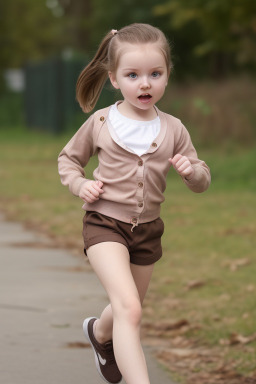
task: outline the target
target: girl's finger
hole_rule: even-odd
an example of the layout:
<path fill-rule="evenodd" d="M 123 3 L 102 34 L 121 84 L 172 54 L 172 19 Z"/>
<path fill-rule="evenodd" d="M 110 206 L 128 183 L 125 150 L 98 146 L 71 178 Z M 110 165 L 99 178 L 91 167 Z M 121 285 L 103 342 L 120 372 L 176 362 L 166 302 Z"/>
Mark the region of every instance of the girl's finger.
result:
<path fill-rule="evenodd" d="M 99 185 L 98 185 L 96 181 L 93 185 L 92 183 L 92 188 L 98 192 L 101 193 L 103 193 L 103 191 Z"/>
<path fill-rule="evenodd" d="M 179 172 L 181 172 L 185 170 L 187 168 L 191 167 L 190 162 L 188 161 L 186 161 L 184 162 L 179 165 L 178 166 L 177 168 Z"/>
<path fill-rule="evenodd" d="M 87 196 L 90 198 L 97 198 L 99 195 L 99 193 L 95 190 L 92 188 L 93 189 L 88 189 L 86 195 Z"/>

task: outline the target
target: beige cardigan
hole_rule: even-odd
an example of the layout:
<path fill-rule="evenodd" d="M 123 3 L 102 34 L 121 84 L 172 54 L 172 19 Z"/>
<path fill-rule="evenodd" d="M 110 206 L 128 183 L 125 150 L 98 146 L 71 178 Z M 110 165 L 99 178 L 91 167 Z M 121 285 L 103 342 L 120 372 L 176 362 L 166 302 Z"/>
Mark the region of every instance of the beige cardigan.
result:
<path fill-rule="evenodd" d="M 140 157 L 121 143 L 115 135 L 113 128 L 107 120 L 110 106 L 94 113 L 87 120 L 63 149 L 58 158 L 58 166 L 62 184 L 68 185 L 71 192 L 77 197 L 82 186 L 86 181 L 84 168 L 92 155 L 98 154 L 99 165 L 93 172 L 94 179 L 102 181 L 104 193 L 100 195 L 100 199 L 93 203 L 85 203 L 82 208 L 87 211 L 95 211 L 119 220 L 136 225 L 154 220 L 160 216 L 160 206 L 164 199 L 163 193 L 166 187 L 166 177 L 170 167 L 168 160 L 178 153 L 188 157 L 195 171 L 193 178 L 189 181 L 183 178 L 186 185 L 194 192 L 204 192 L 210 184 L 210 171 L 206 164 L 198 158 L 187 130 L 177 118 L 162 112 L 156 108 L 161 122 L 160 132 L 146 153 Z"/>

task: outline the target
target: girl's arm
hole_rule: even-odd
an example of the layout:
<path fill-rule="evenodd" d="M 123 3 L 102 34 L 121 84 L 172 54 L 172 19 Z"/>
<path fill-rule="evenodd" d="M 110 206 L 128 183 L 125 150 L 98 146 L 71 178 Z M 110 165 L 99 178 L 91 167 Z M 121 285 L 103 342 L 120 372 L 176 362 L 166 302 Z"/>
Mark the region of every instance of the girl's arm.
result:
<path fill-rule="evenodd" d="M 179 173 L 186 185 L 193 191 L 198 193 L 203 192 L 209 187 L 211 180 L 210 170 L 206 163 L 198 158 L 197 153 L 193 145 L 189 134 L 186 128 L 182 125 L 181 129 L 181 133 L 179 139 L 175 145 L 173 158 L 168 159 L 170 163 L 174 166 L 175 170 Z"/>
<path fill-rule="evenodd" d="M 94 143 L 93 136 L 94 119 L 93 114 L 82 126 L 63 149 L 59 155 L 58 160 L 58 168 L 62 184 L 69 187 L 70 190 L 74 195 L 79 196 L 81 190 L 83 185 L 89 181 L 85 176 L 84 168 L 88 162 L 90 158 L 96 151 L 96 147 Z"/>

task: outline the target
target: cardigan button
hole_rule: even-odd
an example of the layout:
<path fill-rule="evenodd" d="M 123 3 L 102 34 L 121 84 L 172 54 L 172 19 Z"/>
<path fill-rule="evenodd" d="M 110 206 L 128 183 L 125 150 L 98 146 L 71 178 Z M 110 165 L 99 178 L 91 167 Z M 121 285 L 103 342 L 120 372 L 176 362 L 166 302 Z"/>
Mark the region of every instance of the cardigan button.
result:
<path fill-rule="evenodd" d="M 139 166 L 142 166 L 143 165 L 143 161 L 141 160 L 139 160 L 138 163 Z"/>
<path fill-rule="evenodd" d="M 153 142 L 152 145 L 152 147 L 156 148 L 157 147 L 157 143 Z"/>
<path fill-rule="evenodd" d="M 101 120 L 102 122 L 105 120 L 104 116 L 101 116 L 100 118 L 100 122 Z"/>
<path fill-rule="evenodd" d="M 141 182 L 138 183 L 139 188 L 143 188 L 143 183 Z"/>
<path fill-rule="evenodd" d="M 139 204 L 138 202 L 138 207 L 141 207 L 139 208 L 143 207 L 143 203 L 141 201 Z"/>

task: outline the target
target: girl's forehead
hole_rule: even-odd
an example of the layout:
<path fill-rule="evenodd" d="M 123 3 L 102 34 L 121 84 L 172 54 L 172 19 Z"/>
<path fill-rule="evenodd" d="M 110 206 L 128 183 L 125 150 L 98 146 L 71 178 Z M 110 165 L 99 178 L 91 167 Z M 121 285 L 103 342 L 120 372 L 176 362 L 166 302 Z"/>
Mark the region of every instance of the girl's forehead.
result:
<path fill-rule="evenodd" d="M 119 49 L 118 55 L 119 57 L 118 64 L 121 65 L 125 63 L 131 62 L 135 62 L 135 63 L 139 60 L 146 61 L 150 60 L 151 61 L 165 61 L 165 58 L 163 52 L 157 43 L 140 43 L 136 44 L 126 43 L 122 43 L 121 47 Z"/>
<path fill-rule="evenodd" d="M 144 52 L 147 51 L 156 51 L 161 52 L 161 50 L 158 44 L 156 43 L 130 43 L 126 42 L 128 43 L 122 43 L 120 47 L 119 48 L 120 52 L 120 56 L 127 53 L 133 53 L 135 54 L 142 51 Z"/>

